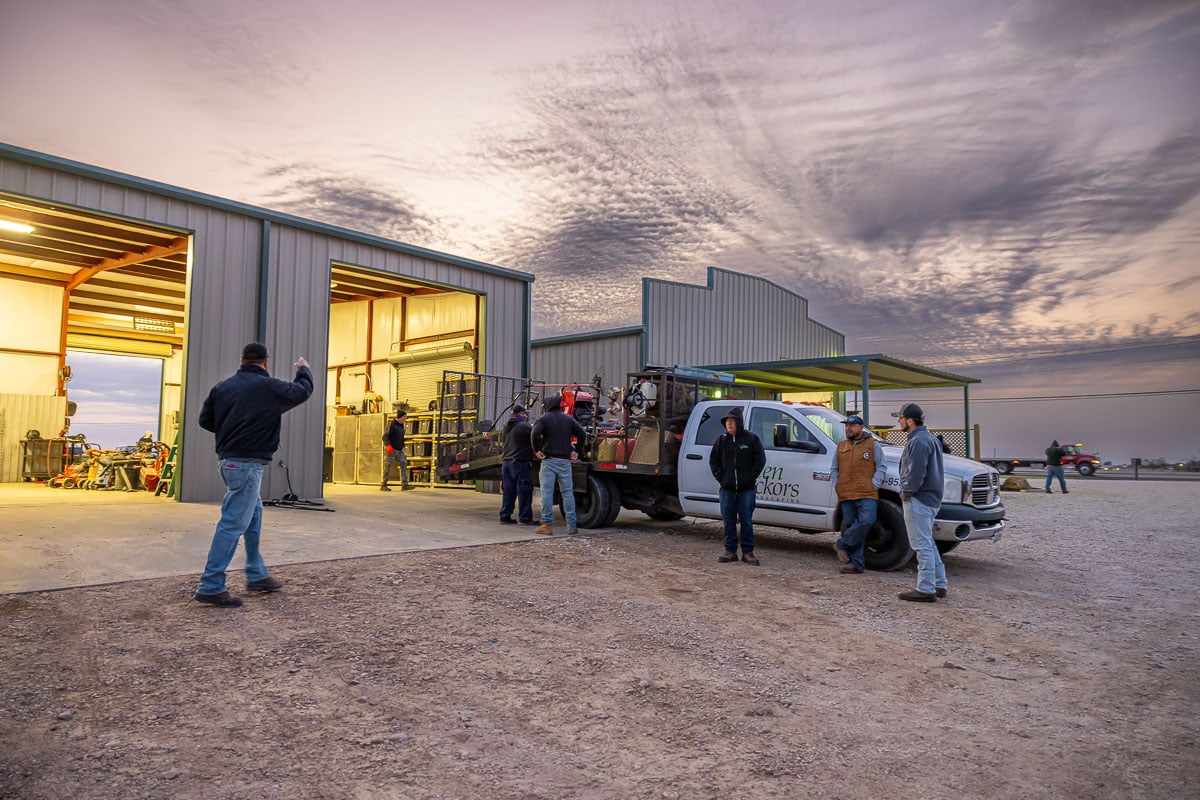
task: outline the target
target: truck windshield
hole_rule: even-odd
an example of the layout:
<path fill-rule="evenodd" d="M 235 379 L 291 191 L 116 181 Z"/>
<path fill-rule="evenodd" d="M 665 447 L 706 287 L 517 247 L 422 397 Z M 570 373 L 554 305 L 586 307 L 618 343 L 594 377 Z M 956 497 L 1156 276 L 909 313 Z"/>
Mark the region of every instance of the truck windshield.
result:
<path fill-rule="evenodd" d="M 834 410 L 820 406 L 798 405 L 792 407 L 821 430 L 836 443 L 846 438 L 845 433 L 844 416 Z"/>

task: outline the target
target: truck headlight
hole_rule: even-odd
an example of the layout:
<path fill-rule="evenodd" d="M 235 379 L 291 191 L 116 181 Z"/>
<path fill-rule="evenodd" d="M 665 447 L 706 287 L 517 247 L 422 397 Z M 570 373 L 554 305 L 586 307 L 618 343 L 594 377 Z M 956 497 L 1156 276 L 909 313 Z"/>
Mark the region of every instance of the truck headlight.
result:
<path fill-rule="evenodd" d="M 957 477 L 945 476 L 943 487 L 942 503 L 960 504 L 964 502 L 964 491 L 969 492 L 969 484 L 967 484 Z M 970 497 L 969 493 L 965 496 Z"/>

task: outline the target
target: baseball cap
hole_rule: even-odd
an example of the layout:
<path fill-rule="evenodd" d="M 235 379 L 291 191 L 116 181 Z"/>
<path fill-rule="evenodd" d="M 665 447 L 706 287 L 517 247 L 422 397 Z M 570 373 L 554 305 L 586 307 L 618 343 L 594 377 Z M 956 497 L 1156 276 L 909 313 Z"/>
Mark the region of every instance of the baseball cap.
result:
<path fill-rule="evenodd" d="M 253 342 L 246 345 L 243 349 L 241 357 L 246 360 L 260 361 L 269 358 L 269 353 L 267 348 L 263 343 Z"/>
<path fill-rule="evenodd" d="M 860 416 L 856 415 L 851 415 L 845 419 L 843 424 L 857 424 L 861 425 L 864 424 L 863 420 Z"/>
<path fill-rule="evenodd" d="M 526 409 L 524 405 L 518 403 L 513 405 L 512 412 L 513 414 L 517 414 L 526 413 Z"/>
<path fill-rule="evenodd" d="M 920 406 L 914 403 L 908 403 L 903 405 L 899 411 L 892 413 L 892 417 L 897 418 L 903 417 L 915 420 L 924 420 L 924 413 Z"/>

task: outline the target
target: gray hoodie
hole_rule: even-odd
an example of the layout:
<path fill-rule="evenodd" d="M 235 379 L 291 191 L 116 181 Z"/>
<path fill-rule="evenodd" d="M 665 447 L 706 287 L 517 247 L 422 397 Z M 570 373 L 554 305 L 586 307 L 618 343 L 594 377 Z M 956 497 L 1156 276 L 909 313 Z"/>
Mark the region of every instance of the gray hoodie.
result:
<path fill-rule="evenodd" d="M 943 453 L 937 441 L 925 426 L 917 426 L 909 435 L 900 460 L 900 480 L 902 497 L 911 497 L 935 509 L 940 508 L 944 482 L 943 461 Z"/>

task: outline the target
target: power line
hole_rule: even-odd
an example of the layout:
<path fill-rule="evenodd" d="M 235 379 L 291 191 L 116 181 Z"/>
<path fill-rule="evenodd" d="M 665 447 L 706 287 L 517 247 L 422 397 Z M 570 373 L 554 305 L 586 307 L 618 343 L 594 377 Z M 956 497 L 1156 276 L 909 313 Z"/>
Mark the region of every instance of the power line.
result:
<path fill-rule="evenodd" d="M 1191 389 L 1142 391 L 1111 393 L 1098 393 L 1071 395 L 1025 396 L 984 398 L 974 397 L 970 398 L 970 403 L 993 403 L 1090 399 L 1102 399 L 1132 397 L 1170 396 L 1187 395 L 1200 393 L 1200 387 Z M 944 404 L 952 404 L 961 405 L 962 400 L 946 399 L 931 399 L 922 402 L 929 405 Z"/>
<path fill-rule="evenodd" d="M 942 368 L 949 368 L 953 366 L 964 367 L 1010 363 L 1018 364 L 1029 361 L 1088 355 L 1096 355 L 1154 349 L 1166 347 L 1184 347 L 1190 345 L 1200 344 L 1200 336 L 1189 336 L 1149 342 L 1105 345 L 1089 348 L 1085 347 L 1072 350 L 1064 350 L 1055 352 L 1027 353 L 1000 353 L 971 360 L 957 360 L 948 358 L 938 359 L 927 359 L 931 366 L 946 365 Z M 1176 360 L 1186 360 L 1190 356 L 1182 355 Z"/>

